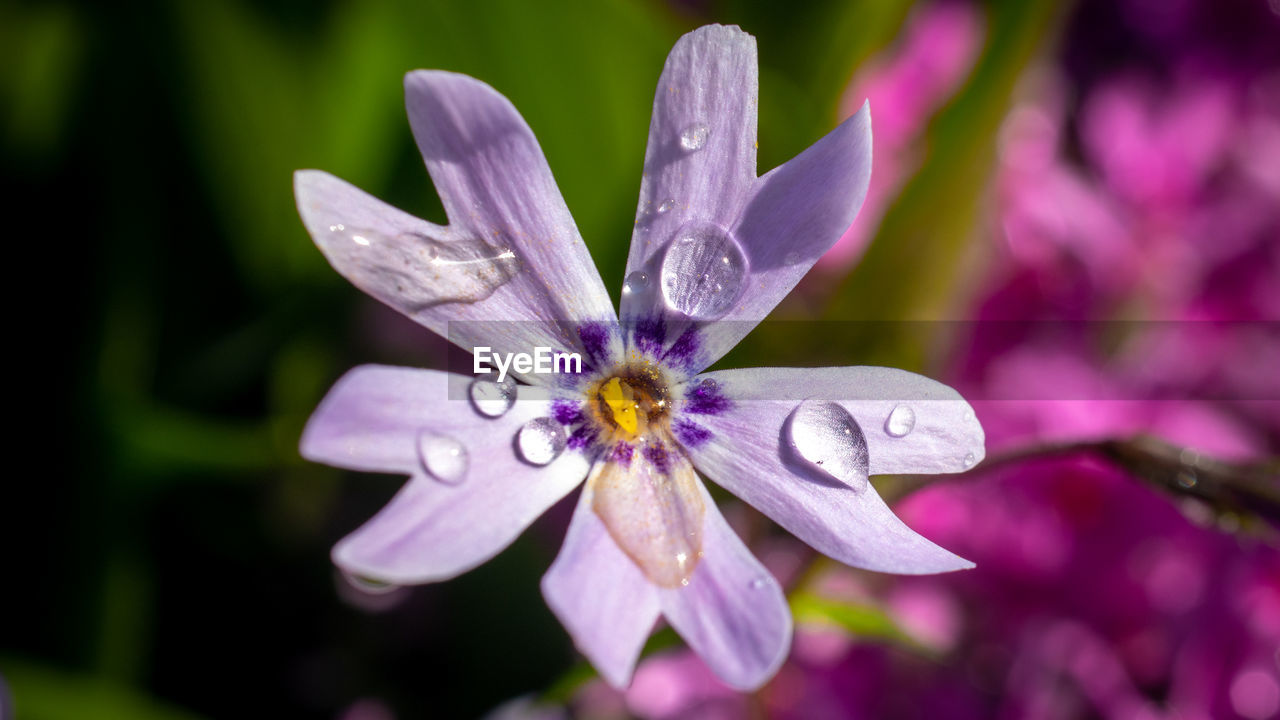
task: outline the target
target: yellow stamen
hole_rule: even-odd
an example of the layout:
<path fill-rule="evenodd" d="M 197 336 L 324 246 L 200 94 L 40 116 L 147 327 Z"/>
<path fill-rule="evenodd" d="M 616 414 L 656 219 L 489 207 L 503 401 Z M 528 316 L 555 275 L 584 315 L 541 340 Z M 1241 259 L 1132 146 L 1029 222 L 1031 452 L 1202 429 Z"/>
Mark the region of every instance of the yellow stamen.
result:
<path fill-rule="evenodd" d="M 627 432 L 634 435 L 638 429 L 637 408 L 634 390 L 615 376 L 600 389 L 600 395 L 611 411 L 613 421 L 621 428 Z"/>

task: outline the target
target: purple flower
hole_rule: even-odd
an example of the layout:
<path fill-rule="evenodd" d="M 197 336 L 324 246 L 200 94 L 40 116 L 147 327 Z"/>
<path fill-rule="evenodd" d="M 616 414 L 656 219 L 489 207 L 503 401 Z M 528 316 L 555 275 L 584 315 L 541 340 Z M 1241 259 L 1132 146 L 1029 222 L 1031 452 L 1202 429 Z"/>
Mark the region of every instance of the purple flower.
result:
<path fill-rule="evenodd" d="M 887 368 L 759 369 L 699 373 L 731 348 L 780 301 L 851 223 L 866 193 L 870 167 L 870 117 L 866 107 L 805 152 L 761 177 L 756 177 L 756 52 L 754 38 L 736 28 L 709 25 L 682 38 L 669 57 L 657 91 L 619 321 L 531 131 L 505 97 L 473 78 L 441 71 L 416 71 L 406 77 L 407 106 L 413 132 L 451 223 L 442 227 L 409 216 L 320 171 L 300 171 L 295 182 L 299 211 L 314 240 L 336 269 L 358 287 L 464 347 L 527 353 L 540 346 L 585 357 L 582 373 L 545 375 L 514 367 L 520 385 L 423 370 L 370 366 L 354 369 L 337 383 L 311 419 L 300 445 L 305 458 L 353 469 L 408 474 L 412 478 L 384 510 L 334 548 L 333 559 L 347 573 L 393 584 L 424 583 L 454 577 L 498 554 L 540 514 L 587 479 L 562 549 L 542 582 L 544 597 L 584 653 L 612 685 L 625 687 L 650 629 L 662 615 L 725 682 L 739 689 L 757 688 L 775 672 L 790 648 L 791 616 L 781 587 L 727 525 L 694 469 L 748 502 L 818 550 L 850 565 L 888 572 L 933 573 L 971 567 L 901 524 L 867 481 L 869 474 L 959 472 L 984 453 L 982 428 L 956 391 L 917 375 Z"/>

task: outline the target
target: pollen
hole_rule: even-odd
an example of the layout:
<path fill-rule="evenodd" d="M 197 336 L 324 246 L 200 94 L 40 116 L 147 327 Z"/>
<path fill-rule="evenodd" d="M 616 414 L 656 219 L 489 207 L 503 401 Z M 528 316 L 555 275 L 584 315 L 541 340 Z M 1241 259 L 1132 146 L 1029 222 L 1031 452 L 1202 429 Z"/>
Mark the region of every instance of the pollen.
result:
<path fill-rule="evenodd" d="M 586 407 L 601 433 L 600 440 L 606 444 L 614 442 L 633 442 L 638 438 L 666 429 L 670 420 L 669 384 L 662 370 L 647 361 L 620 364 L 598 381 L 589 385 L 586 394 Z"/>
<path fill-rule="evenodd" d="M 637 433 L 638 426 L 636 393 L 631 386 L 625 383 L 619 377 L 613 377 L 600 389 L 600 396 L 610 410 L 612 419 L 616 425 L 632 435 Z"/>

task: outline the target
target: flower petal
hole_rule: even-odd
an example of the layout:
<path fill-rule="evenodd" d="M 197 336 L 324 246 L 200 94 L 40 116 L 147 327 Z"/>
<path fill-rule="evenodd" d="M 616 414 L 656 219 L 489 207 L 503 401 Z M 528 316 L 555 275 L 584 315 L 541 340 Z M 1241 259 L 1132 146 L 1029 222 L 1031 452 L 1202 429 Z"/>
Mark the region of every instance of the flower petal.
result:
<path fill-rule="evenodd" d="M 295 194 L 304 224 L 335 269 L 365 291 L 468 350 L 480 344 L 506 352 L 530 352 L 538 345 L 571 352 L 584 349 L 573 323 L 612 323 L 617 316 L 534 136 L 510 102 L 486 84 L 464 75 L 437 71 L 415 71 L 405 77 L 406 103 L 413 132 L 451 223 L 446 227 L 431 224 L 395 209 L 319 170 L 295 174 Z M 537 374 L 525 378 L 539 383 Z"/>
<path fill-rule="evenodd" d="M 714 25 L 700 28 L 682 37 L 669 56 L 656 93 L 640 199 L 627 270 L 629 279 L 644 273 L 644 283 L 628 283 L 621 302 L 623 321 L 648 329 L 659 319 L 663 325 L 662 349 L 681 355 L 676 363 L 691 374 L 713 363 L 759 323 L 852 223 L 868 190 L 871 154 L 870 116 L 866 107 L 791 161 L 756 178 L 757 67 L 755 39 L 737 28 Z M 678 254 L 667 260 L 669 248 L 704 248 Z M 663 276 L 664 265 L 684 282 Z M 677 244 L 687 236 L 695 239 L 690 245 Z M 679 299 L 674 306 L 665 299 L 668 294 Z M 710 260 L 724 260 L 723 268 Z M 682 339 L 690 331 L 698 337 Z"/>
<path fill-rule="evenodd" d="M 707 25 L 680 37 L 667 59 L 655 95 L 634 234 L 628 260 L 628 272 L 649 268 L 678 228 L 690 221 L 710 222 L 728 228 L 737 221 L 742 203 L 756 181 L 757 59 L 755 38 L 735 26 Z M 623 297 L 623 316 L 628 317 L 629 298 Z"/>
<path fill-rule="evenodd" d="M 868 190 L 872 161 L 872 137 L 869 105 L 865 104 L 857 113 L 791 160 L 760 177 L 732 233 L 746 250 L 751 265 L 750 288 L 727 315 L 707 330 L 704 346 L 704 368 L 727 352 L 769 314 L 854 222 Z"/>
<path fill-rule="evenodd" d="M 560 552 L 541 582 L 544 597 L 553 612 L 570 633 L 579 649 L 610 684 L 620 690 L 628 685 L 639 655 L 660 613 L 657 590 L 648 581 L 635 563 L 621 551 L 592 507 L 593 498 L 589 483 L 584 489 Z M 605 464 L 597 463 L 597 471 Z"/>
<path fill-rule="evenodd" d="M 617 459 L 615 450 L 607 461 L 600 463 L 588 481 L 593 501 L 592 507 L 622 551 L 638 565 L 649 581 L 660 587 L 677 587 L 688 581 L 701 557 L 703 524 L 706 508 L 698 488 L 700 484 L 693 467 L 686 456 L 665 443 L 651 443 L 628 451 L 625 461 Z"/>
<path fill-rule="evenodd" d="M 820 482 L 794 467 L 782 451 L 786 420 L 802 398 L 816 398 L 840 403 L 858 423 L 867 442 L 871 474 L 914 472 L 957 472 L 979 461 L 983 451 L 983 434 L 967 403 L 952 389 L 921 376 L 890 368 L 855 367 L 812 369 L 753 369 L 706 373 L 695 380 L 711 379 L 728 400 L 696 418 L 711 437 L 686 449 L 700 471 L 771 518 L 816 549 L 843 563 L 867 569 L 907 574 L 933 573 L 967 568 L 973 565 L 941 548 L 909 529 L 898 519 L 870 485 L 858 491 L 845 484 Z M 885 430 L 891 413 L 899 404 L 913 407 L 915 423 L 911 431 L 898 438 Z"/>
<path fill-rule="evenodd" d="M 513 440 L 523 423 L 552 413 L 544 391 L 524 385 L 512 409 L 496 419 L 482 416 L 465 400 L 449 400 L 449 383 L 468 379 L 440 372 L 365 365 L 348 373 L 335 385 L 310 420 L 303 436 L 301 451 L 307 459 L 359 470 L 408 473 L 413 477 L 380 513 L 333 548 L 334 562 L 350 573 L 396 584 L 413 584 L 450 578 L 480 564 L 504 549 L 541 513 L 573 489 L 586 474 L 590 462 L 576 451 L 567 451 L 545 466 L 533 466 L 520 459 Z M 425 432 L 457 440 L 466 450 L 466 470 L 456 483 L 445 483 L 428 475 L 418 455 L 419 436 Z M 454 388 L 455 396 L 466 384 Z"/>
<path fill-rule="evenodd" d="M 792 629 L 791 613 L 781 586 L 751 553 L 726 522 L 704 487 L 698 483 L 707 510 L 703 532 L 703 555 L 688 586 L 660 590 L 662 611 L 672 626 L 726 684 L 743 691 L 754 691 L 775 674 L 789 652 Z"/>

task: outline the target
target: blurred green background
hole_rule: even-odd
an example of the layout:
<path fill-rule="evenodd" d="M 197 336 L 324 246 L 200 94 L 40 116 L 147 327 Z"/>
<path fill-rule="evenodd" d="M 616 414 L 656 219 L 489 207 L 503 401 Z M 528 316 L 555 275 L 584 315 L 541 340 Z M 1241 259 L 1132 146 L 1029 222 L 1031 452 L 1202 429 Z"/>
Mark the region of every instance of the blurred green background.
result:
<path fill-rule="evenodd" d="M 760 170 L 788 160 L 841 120 L 840 99 L 860 63 L 893 42 L 911 2 L 485 2 L 189 0 L 114 4 L 4 1 L 0 6 L 0 129 L 16 275 L 43 275 L 43 290 L 22 299 L 11 354 L 35 372 L 43 396 L 20 409 L 51 446 L 36 468 L 10 473 L 0 494 L 3 529 L 12 535 L 0 617 L 0 669 L 24 720 L 100 718 L 335 717 L 363 697 L 382 698 L 403 717 L 474 717 L 506 698 L 547 688 L 575 663 L 571 643 L 539 598 L 538 579 L 554 555 L 567 515 L 562 505 L 495 561 L 451 583 L 417 589 L 393 609 L 375 613 L 346 601 L 328 559 L 328 549 L 390 498 L 400 478 L 347 473 L 303 462 L 295 450 L 302 424 L 332 381 L 356 363 L 440 364 L 443 343 L 367 299 L 333 272 L 309 240 L 293 207 L 291 172 L 320 167 L 416 215 L 444 220 L 404 118 L 401 77 L 413 68 L 442 68 L 476 75 L 510 98 L 534 130 L 612 295 L 617 297 L 632 224 L 653 92 L 666 54 L 680 34 L 708 21 L 738 24 L 758 37 L 761 67 Z M 1022 69 L 1048 51 L 1064 6 L 1014 1 L 980 4 L 988 28 L 976 67 L 955 96 L 928 126 L 923 162 L 889 212 L 863 264 L 848 277 L 825 281 L 791 315 L 886 319 L 882 297 L 895 298 L 888 319 L 942 316 L 966 290 L 961 272 L 1001 122 Z M 768 327 L 725 360 L 723 366 L 883 362 L 928 370 L 928 353 L 900 337 L 792 338 L 783 353 Z"/>

